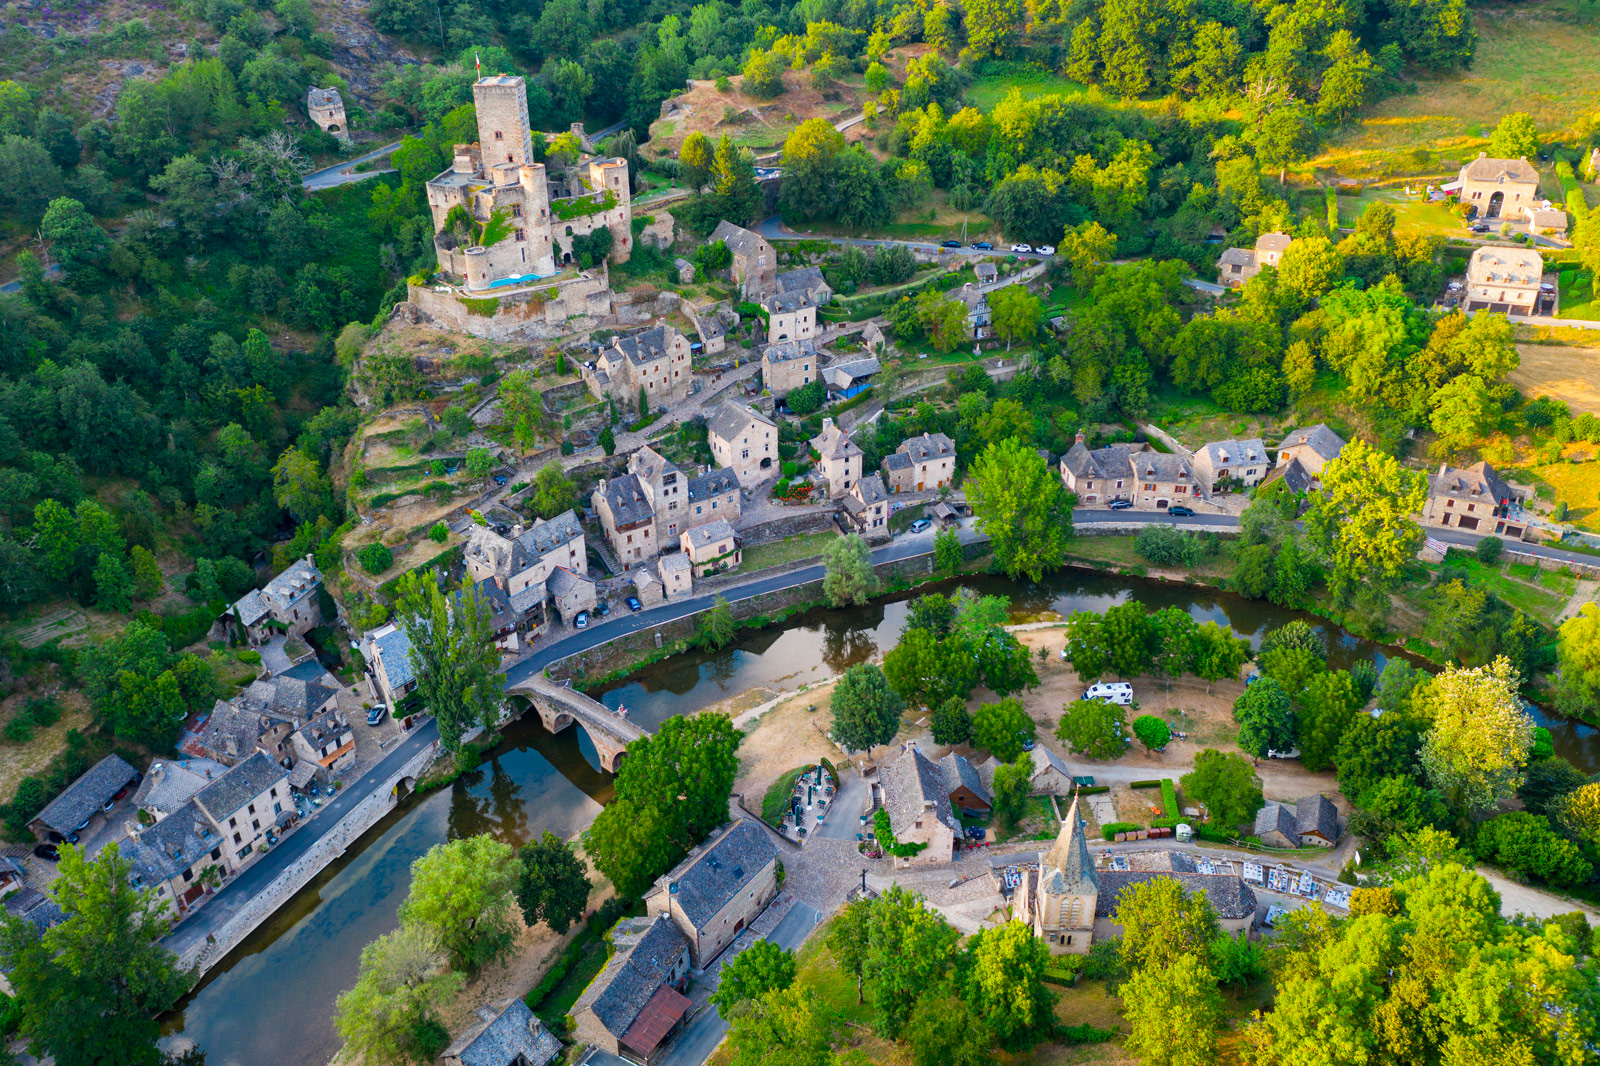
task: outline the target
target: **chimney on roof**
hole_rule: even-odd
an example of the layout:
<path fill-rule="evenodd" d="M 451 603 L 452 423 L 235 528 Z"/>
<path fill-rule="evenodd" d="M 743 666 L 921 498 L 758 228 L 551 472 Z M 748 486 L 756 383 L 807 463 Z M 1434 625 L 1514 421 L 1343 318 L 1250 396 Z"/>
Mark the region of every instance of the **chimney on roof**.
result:
<path fill-rule="evenodd" d="M 1085 433 L 1080 429 L 1075 433 L 1075 443 L 1080 444 L 1085 443 Z"/>
<path fill-rule="evenodd" d="M 1442 461 L 1437 475 L 1442 478 L 1445 474 L 1448 468 L 1448 463 Z"/>

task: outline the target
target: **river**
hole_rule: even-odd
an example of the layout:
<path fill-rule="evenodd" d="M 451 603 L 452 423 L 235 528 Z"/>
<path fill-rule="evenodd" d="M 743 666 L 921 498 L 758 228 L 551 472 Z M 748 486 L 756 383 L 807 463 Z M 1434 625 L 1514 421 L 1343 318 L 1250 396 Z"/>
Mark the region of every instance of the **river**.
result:
<path fill-rule="evenodd" d="M 509 727 L 504 741 L 483 768 L 435 794 L 408 799 L 222 962 L 165 1023 L 173 1046 L 195 1043 L 207 1050 L 209 1066 L 324 1066 L 339 1045 L 331 1021 L 336 995 L 353 983 L 362 946 L 393 928 L 413 860 L 437 842 L 485 831 L 516 844 L 548 830 L 566 837 L 586 827 L 610 795 L 610 778 L 598 771 L 594 749 L 580 729 L 551 737 L 531 714 Z M 690 652 L 652 664 L 597 694 L 608 707 L 626 706 L 632 719 L 651 729 L 672 715 L 689 713 L 755 686 L 790 689 L 826 678 L 893 646 L 912 597 L 926 588 L 856 609 L 807 611 L 779 626 L 744 632 L 720 652 Z M 1203 588 L 1064 570 L 1035 585 L 985 577 L 962 582 L 978 592 L 1009 595 L 1019 621 L 1046 611 L 1102 610 L 1136 596 L 1151 609 L 1180 606 L 1200 621 L 1215 621 L 1256 642 L 1265 632 L 1297 616 L 1311 623 L 1328 641 L 1330 665 L 1343 668 L 1365 657 L 1385 662 L 1386 650 L 1315 617 Z M 1600 769 L 1600 733 L 1590 727 L 1536 715 L 1552 728 L 1556 750 L 1588 774 Z"/>

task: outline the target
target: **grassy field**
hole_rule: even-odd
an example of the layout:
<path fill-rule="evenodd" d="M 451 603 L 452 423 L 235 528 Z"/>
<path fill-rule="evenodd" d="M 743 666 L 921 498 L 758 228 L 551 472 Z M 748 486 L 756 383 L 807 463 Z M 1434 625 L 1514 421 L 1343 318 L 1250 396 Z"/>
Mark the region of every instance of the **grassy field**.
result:
<path fill-rule="evenodd" d="M 1488 134 L 1505 113 L 1526 110 L 1545 134 L 1558 134 L 1600 107 L 1600 80 L 1595 77 L 1595 56 L 1600 53 L 1600 19 L 1594 5 L 1575 0 L 1552 0 L 1542 3 L 1472 10 L 1480 41 L 1471 69 L 1419 79 L 1416 94 L 1397 94 L 1368 109 L 1363 119 L 1329 142 L 1309 166 L 1347 176 L 1421 173 L 1458 166 L 1486 146 Z"/>
<path fill-rule="evenodd" d="M 1562 594 L 1528 580 L 1522 579 L 1503 563 L 1485 567 L 1475 559 L 1465 559 L 1458 553 L 1452 553 L 1449 565 L 1453 568 L 1467 570 L 1469 585 L 1492 593 L 1511 606 L 1546 624 L 1551 624 L 1567 600 L 1570 593 Z M 1428 569 L 1437 573 L 1441 565 L 1430 565 Z"/>
<path fill-rule="evenodd" d="M 836 536 L 828 531 L 790 537 L 783 540 L 744 549 L 739 573 L 748 573 L 821 555 L 825 545 Z"/>
<path fill-rule="evenodd" d="M 1087 87 L 1080 83 L 1025 64 L 990 64 L 988 72 L 974 79 L 966 97 L 968 103 L 986 113 L 1005 98 L 1013 87 L 1019 89 L 1026 98 L 1047 94 L 1074 95 L 1085 92 Z"/>
<path fill-rule="evenodd" d="M 1591 459 L 1583 462 L 1565 462 L 1532 466 L 1512 472 L 1512 476 L 1520 480 L 1532 480 L 1549 490 L 1549 498 L 1555 501 L 1565 501 L 1568 507 L 1567 521 L 1583 529 L 1600 532 L 1600 473 L 1600 460 Z"/>
<path fill-rule="evenodd" d="M 1397 232 L 1412 232 L 1444 238 L 1459 238 L 1465 234 L 1461 221 L 1451 214 L 1447 203 L 1420 203 L 1415 196 L 1407 195 L 1403 188 L 1366 189 L 1358 196 L 1337 196 L 1341 226 L 1353 227 L 1361 215 L 1375 203 L 1388 203 L 1395 211 Z"/>
<path fill-rule="evenodd" d="M 1600 335 L 1590 334 L 1584 338 L 1590 344 L 1520 343 L 1516 345 L 1521 363 L 1509 376 L 1512 383 L 1530 397 L 1543 395 L 1566 402 L 1573 411 L 1600 414 L 1600 339 Z M 1571 334 L 1578 332 L 1570 329 L 1563 332 Z"/>

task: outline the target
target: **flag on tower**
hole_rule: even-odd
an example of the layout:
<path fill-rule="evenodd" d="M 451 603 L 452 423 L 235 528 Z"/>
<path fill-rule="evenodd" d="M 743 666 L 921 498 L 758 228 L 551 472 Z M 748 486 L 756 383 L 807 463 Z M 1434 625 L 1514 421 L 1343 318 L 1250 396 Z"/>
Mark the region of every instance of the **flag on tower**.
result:
<path fill-rule="evenodd" d="M 475 52 L 475 63 L 477 78 L 481 81 L 481 58 L 478 53 Z"/>

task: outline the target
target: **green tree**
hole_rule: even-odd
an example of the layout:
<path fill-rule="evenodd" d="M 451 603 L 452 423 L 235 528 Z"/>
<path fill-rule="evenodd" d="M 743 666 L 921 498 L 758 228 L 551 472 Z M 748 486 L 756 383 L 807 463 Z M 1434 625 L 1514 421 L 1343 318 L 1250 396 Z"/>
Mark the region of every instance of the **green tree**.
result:
<path fill-rule="evenodd" d="M 0 964 L 10 977 L 18 1028 L 35 1056 L 50 1056 L 62 1066 L 156 1066 L 162 1062 L 157 1016 L 173 1008 L 191 981 L 177 969 L 175 956 L 159 942 L 169 928 L 164 903 L 154 893 L 132 887 L 132 868 L 113 841 L 89 862 L 75 846 L 65 845 L 49 893 L 65 919 L 45 931 L 21 917 L 0 914 Z"/>
<path fill-rule="evenodd" d="M 988 299 L 992 314 L 992 323 L 996 334 L 1006 340 L 1008 352 L 1013 343 L 1026 343 L 1032 341 L 1038 334 L 1042 303 L 1039 297 L 1032 295 L 1023 285 L 1015 284 L 1000 288 L 990 293 Z"/>
<path fill-rule="evenodd" d="M 494 469 L 496 462 L 492 453 L 486 448 L 479 447 L 467 450 L 464 462 L 464 468 L 469 476 L 481 478 L 488 475 L 490 471 Z"/>
<path fill-rule="evenodd" d="M 724 1045 L 728 1066 L 803 1066 L 832 1063 L 830 1032 L 831 1028 L 827 1016 L 817 1004 L 810 989 L 804 986 L 793 985 L 786 989 L 770 992 L 756 1000 L 747 1001 L 734 1013 Z"/>
<path fill-rule="evenodd" d="M 829 736 L 846 751 L 867 751 L 876 746 L 892 741 L 899 728 L 903 702 L 882 671 L 875 664 L 863 663 L 851 667 L 835 685 L 830 700 L 834 721 Z"/>
<path fill-rule="evenodd" d="M 421 701 L 435 716 L 443 746 L 451 752 L 460 750 L 463 733 L 478 724 L 492 737 L 499 720 L 503 699 L 499 673 L 499 655 L 493 644 L 490 608 L 476 586 L 464 589 L 452 599 L 446 597 L 431 572 L 403 574 L 396 586 L 395 617 L 410 643 L 409 660 Z"/>
<path fill-rule="evenodd" d="M 653 735 L 631 742 L 617 772 L 613 801 L 598 815 L 584 836 L 585 852 L 594 868 L 611 880 L 621 897 L 639 897 L 659 875 L 667 871 L 727 819 L 729 797 L 738 771 L 737 748 L 743 736 L 724 713 L 669 717 Z"/>
<path fill-rule="evenodd" d="M 1558 672 L 1554 685 L 1556 706 L 1564 713 L 1590 722 L 1600 721 L 1600 607 L 1593 603 L 1584 603 L 1577 613 L 1562 623 L 1557 634 L 1557 656 Z"/>
<path fill-rule="evenodd" d="M 966 1001 L 954 995 L 937 995 L 929 994 L 919 1001 L 904 1031 L 904 1039 L 909 1048 L 913 1066 L 988 1066 L 993 1060 L 988 1032 Z"/>
<path fill-rule="evenodd" d="M 1533 724 L 1518 699 L 1519 677 L 1503 656 L 1486 666 L 1470 669 L 1448 668 L 1432 680 L 1418 702 L 1419 713 L 1433 723 L 1421 749 L 1420 761 L 1430 783 L 1440 790 L 1454 807 L 1479 812 L 1516 792 L 1533 743 Z"/>
<path fill-rule="evenodd" d="M 539 840 L 525 842 L 517 851 L 518 866 L 515 895 L 525 923 L 531 926 L 543 921 L 560 936 L 582 918 L 592 886 L 585 873 L 585 868 L 570 844 L 546 830 Z"/>
<path fill-rule="evenodd" d="M 884 656 L 883 672 L 896 692 L 904 699 L 914 705 L 933 707 L 953 698 L 964 700 L 978 682 L 979 664 L 975 653 L 966 641 L 919 627 L 908 630 L 897 645 Z"/>
<path fill-rule="evenodd" d="M 161 596 L 165 589 L 165 577 L 157 561 L 151 551 L 142 545 L 135 544 L 130 551 L 131 570 L 135 597 L 141 600 L 153 600 Z"/>
<path fill-rule="evenodd" d="M 1052 1023 L 1055 995 L 1044 985 L 1044 973 L 1050 962 L 1049 947 L 1022 922 L 1007 922 L 997 928 L 983 929 L 967 942 L 957 968 L 963 997 L 1004 1047 L 1026 1046 Z"/>
<path fill-rule="evenodd" d="M 96 224 L 80 201 L 66 197 L 58 197 L 50 202 L 39 224 L 40 235 L 51 245 L 52 254 L 69 276 L 101 268 L 108 243 L 107 233 Z"/>
<path fill-rule="evenodd" d="M 1294 745 L 1298 727 L 1289 696 L 1277 680 L 1271 677 L 1263 677 L 1247 688 L 1235 702 L 1233 716 L 1239 726 L 1237 745 L 1254 758 L 1266 758 L 1268 750 L 1289 751 Z"/>
<path fill-rule="evenodd" d="M 973 744 L 986 749 L 1003 762 L 1012 762 L 1022 753 L 1023 741 L 1034 738 L 1037 725 L 1020 702 L 1012 697 L 982 705 L 973 716 Z"/>
<path fill-rule="evenodd" d="M 1509 812 L 1491 819 L 1479 826 L 1473 848 L 1476 854 L 1502 868 L 1526 874 L 1559 887 L 1567 887 L 1588 880 L 1593 874 L 1593 867 L 1578 847 L 1555 832 L 1546 817 L 1525 812 Z"/>
<path fill-rule="evenodd" d="M 718 987 L 709 999 L 724 1018 L 732 1017 L 734 1006 L 747 1001 L 761 999 L 770 992 L 786 990 L 794 983 L 796 973 L 795 955 L 765 938 L 756 941 L 722 967 Z"/>
<path fill-rule="evenodd" d="M 1565 796 L 1588 783 L 1588 777 L 1561 756 L 1552 756 L 1531 761 L 1527 766 L 1522 785 L 1518 786 L 1517 795 L 1527 810 L 1537 814 L 1554 814 Z"/>
<path fill-rule="evenodd" d="M 295 446 L 284 451 L 272 469 L 275 499 L 280 507 L 289 512 L 297 523 L 311 521 L 320 516 L 334 514 L 332 483 L 315 459 Z"/>
<path fill-rule="evenodd" d="M 391 549 L 379 542 L 373 542 L 363 546 L 356 551 L 357 560 L 369 574 L 380 574 L 393 565 L 393 553 Z"/>
<path fill-rule="evenodd" d="M 1057 258 L 1068 265 L 1074 285 L 1081 294 L 1088 294 L 1107 263 L 1116 257 L 1117 236 L 1109 232 L 1098 221 L 1089 221 L 1065 229 L 1057 253 Z"/>
<path fill-rule="evenodd" d="M 1498 159 L 1515 159 L 1527 157 L 1537 157 L 1540 141 L 1538 130 L 1531 116 L 1524 112 L 1512 112 L 1503 116 L 1491 134 L 1488 148 L 1489 156 Z"/>
<path fill-rule="evenodd" d="M 824 549 L 825 574 L 823 581 L 824 596 L 832 607 L 866 604 L 877 592 L 880 584 L 872 565 L 869 548 L 859 535 L 851 534 L 830 540 Z"/>
<path fill-rule="evenodd" d="M 1032 790 L 1033 763 L 1029 754 L 1023 751 L 1012 761 L 995 769 L 991 790 L 993 817 L 997 825 L 1006 830 L 1014 829 L 1025 815 L 1027 799 Z"/>
<path fill-rule="evenodd" d="M 1057 737 L 1075 753 L 1093 759 L 1115 759 L 1124 754 L 1126 747 L 1124 738 L 1127 734 L 1126 714 L 1120 705 L 1101 700 L 1075 700 L 1066 704 L 1056 731 Z"/>
<path fill-rule="evenodd" d="M 864 970 L 868 945 L 875 916 L 875 898 L 861 897 L 847 902 L 831 923 L 827 936 L 827 947 L 836 959 L 841 971 L 855 980 L 857 987 L 857 1003 L 864 1003 Z"/>
<path fill-rule="evenodd" d="M 938 988 L 953 962 L 959 934 L 937 913 L 926 907 L 921 897 L 900 886 L 893 886 L 872 902 L 865 950 L 862 960 L 863 980 L 875 1030 L 886 1039 L 898 1039 L 920 998 Z"/>
<path fill-rule="evenodd" d="M 1153 667 L 1161 634 L 1144 605 L 1139 600 L 1131 600 L 1105 610 L 1103 634 L 1108 667 L 1112 673 L 1124 678 L 1131 678 L 1150 671 Z"/>
<path fill-rule="evenodd" d="M 930 727 L 935 744 L 954 746 L 966 743 L 971 739 L 972 720 L 961 698 L 953 696 L 941 702 L 933 709 L 930 719 Z"/>
<path fill-rule="evenodd" d="M 612 428 L 608 425 L 602 429 L 599 435 L 598 441 L 605 453 L 609 457 L 615 453 L 615 437 Z"/>
<path fill-rule="evenodd" d="M 1162 750 L 1171 739 L 1171 730 L 1163 720 L 1153 715 L 1142 715 L 1134 719 L 1132 726 L 1133 734 L 1148 751 Z"/>
<path fill-rule="evenodd" d="M 1393 775 L 1416 776 L 1420 770 L 1417 759 L 1425 729 L 1424 723 L 1403 712 L 1385 711 L 1379 716 L 1357 715 L 1340 739 L 1334 759 L 1341 790 L 1349 797 L 1360 797 L 1376 780 Z"/>
<path fill-rule="evenodd" d="M 1344 271 L 1343 257 L 1328 239 L 1319 237 L 1295 239 L 1284 252 L 1277 269 L 1280 286 L 1307 306 L 1333 289 L 1342 279 Z"/>
<path fill-rule="evenodd" d="M 93 579 L 95 587 L 95 605 L 102 610 L 126 613 L 131 610 L 134 593 L 134 583 L 126 565 L 120 555 L 110 552 L 102 552 L 93 572 Z"/>
<path fill-rule="evenodd" d="M 1423 533 L 1411 516 L 1422 511 L 1428 488 L 1423 474 L 1403 468 L 1395 459 L 1373 450 L 1357 438 L 1324 468 L 1322 492 L 1315 494 L 1304 520 L 1308 539 L 1327 562 L 1329 588 L 1340 605 L 1350 604 L 1360 586 L 1386 590 L 1397 582 L 1404 566 L 1414 557 Z"/>
<path fill-rule="evenodd" d="M 437 1058 L 449 1043 L 449 1033 L 437 1016 L 440 1009 L 454 998 L 466 981 L 465 975 L 448 971 L 447 958 L 434 932 L 419 925 L 403 925 L 364 947 L 355 985 L 338 997 L 334 1023 L 348 1050 L 373 1063 L 413 1064 L 423 1066 Z"/>
<path fill-rule="evenodd" d="M 986 448 L 973 465 L 966 481 L 966 490 L 978 520 L 978 529 L 990 537 L 991 547 L 1000 566 L 1012 577 L 1024 576 L 1038 582 L 1045 571 L 1060 566 L 1073 531 L 1069 497 L 1046 463 L 1030 445 L 1012 438 Z"/>
<path fill-rule="evenodd" d="M 1341 740 L 1364 702 L 1350 674 L 1342 671 L 1321 671 L 1310 679 L 1300 699 L 1299 720 L 1299 742 L 1302 764 L 1311 772 L 1320 772 L 1330 768 Z"/>
<path fill-rule="evenodd" d="M 519 867 L 512 846 L 484 834 L 437 844 L 411 864 L 411 888 L 399 911 L 402 924 L 414 924 L 435 933 L 453 969 L 470 972 L 503 958 L 515 942 Z"/>
<path fill-rule="evenodd" d="M 757 49 L 752 50 L 744 66 L 742 88 L 745 93 L 758 98 L 774 97 L 785 91 L 782 78 L 783 64 L 773 52 Z"/>
<path fill-rule="evenodd" d="M 1124 966 L 1132 972 L 1172 967 L 1185 956 L 1208 961 L 1210 946 L 1220 930 L 1217 916 L 1204 891 L 1189 892 L 1174 878 L 1158 878 L 1126 886 L 1117 898 L 1115 916 L 1124 931 L 1117 947 Z"/>
<path fill-rule="evenodd" d="M 552 519 L 573 508 L 576 501 L 576 488 L 558 461 L 552 461 L 538 471 L 526 498 L 535 515 L 546 520 Z"/>
<path fill-rule="evenodd" d="M 1217 978 L 1203 958 L 1191 953 L 1176 960 L 1170 967 L 1154 966 L 1136 970 L 1122 988 L 1125 1013 L 1131 1029 L 1126 1041 L 1127 1049 L 1147 1066 L 1205 1066 L 1216 1061 L 1216 1036 L 1223 1019 L 1223 1001 L 1217 990 Z"/>
<path fill-rule="evenodd" d="M 714 160 L 714 147 L 705 133 L 696 130 L 686 134 L 679 153 L 679 161 L 684 183 L 692 189 L 698 190 L 705 185 L 710 175 Z"/>
<path fill-rule="evenodd" d="M 964 560 L 964 550 L 957 534 L 952 530 L 947 528 L 937 531 L 934 541 L 934 560 L 936 569 L 941 573 L 948 576 L 958 572 Z"/>
<path fill-rule="evenodd" d="M 1591 849 L 1600 844 L 1600 782 L 1590 782 L 1578 786 L 1551 804 L 1550 816 L 1551 822 L 1570 838 Z"/>
<path fill-rule="evenodd" d="M 723 596 L 719 594 L 715 597 L 712 607 L 707 610 L 700 623 L 696 635 L 696 642 L 702 647 L 718 650 L 734 640 L 736 625 L 732 615 L 731 607 Z"/>
<path fill-rule="evenodd" d="M 1193 770 L 1180 778 L 1180 785 L 1184 794 L 1207 807 L 1212 821 L 1221 826 L 1236 827 L 1251 819 L 1263 803 L 1260 781 L 1245 758 L 1236 753 L 1224 753 L 1207 747 L 1196 756 Z"/>

